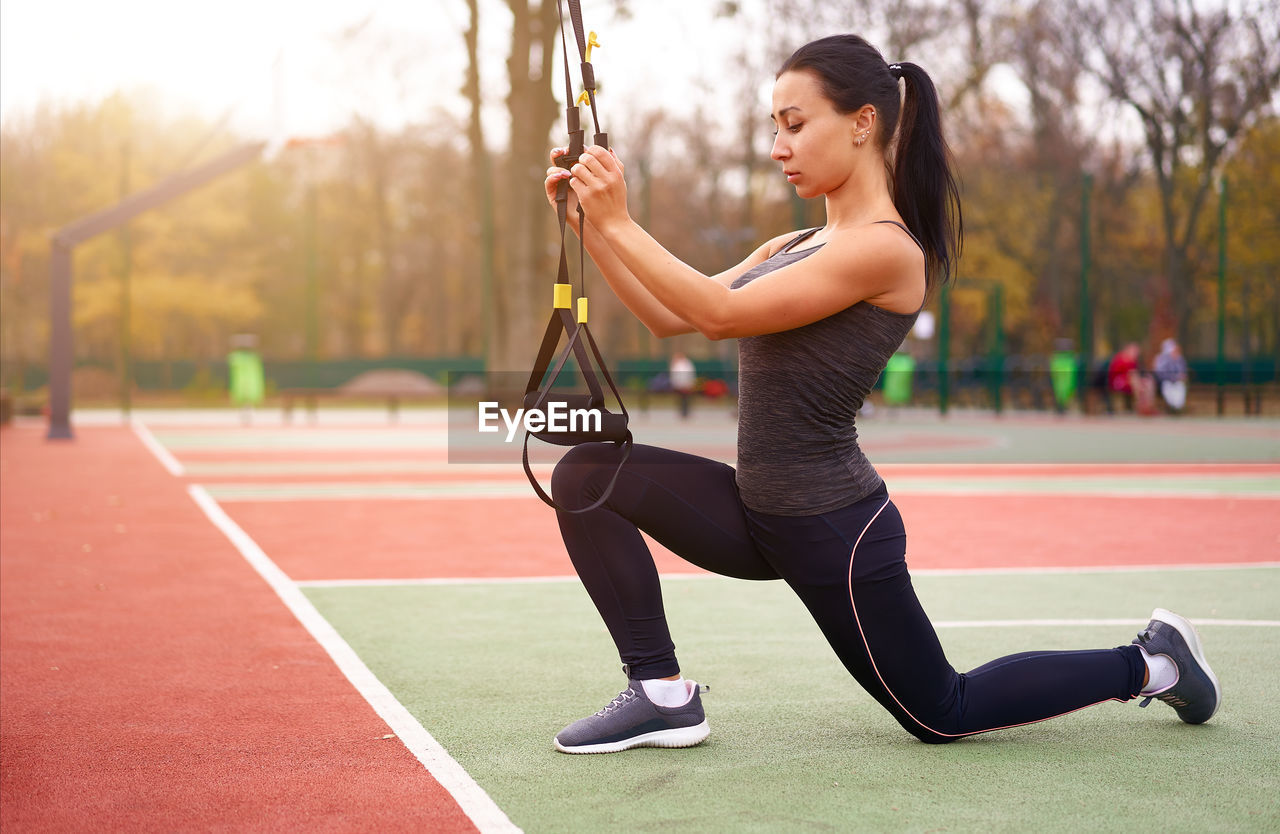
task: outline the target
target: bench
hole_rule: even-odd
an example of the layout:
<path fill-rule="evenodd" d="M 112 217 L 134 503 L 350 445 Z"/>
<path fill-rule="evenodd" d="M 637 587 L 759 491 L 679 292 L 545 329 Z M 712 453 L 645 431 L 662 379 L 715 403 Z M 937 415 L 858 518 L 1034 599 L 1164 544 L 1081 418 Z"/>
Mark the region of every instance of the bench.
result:
<path fill-rule="evenodd" d="M 306 408 L 311 421 L 315 421 L 318 399 L 376 400 L 382 399 L 387 402 L 389 422 L 397 422 L 401 400 L 414 399 L 433 399 L 441 397 L 445 392 L 444 386 L 416 371 L 390 369 L 368 371 L 335 388 L 286 388 L 278 392 L 282 400 L 284 422 L 291 422 L 295 402 L 301 402 Z"/>

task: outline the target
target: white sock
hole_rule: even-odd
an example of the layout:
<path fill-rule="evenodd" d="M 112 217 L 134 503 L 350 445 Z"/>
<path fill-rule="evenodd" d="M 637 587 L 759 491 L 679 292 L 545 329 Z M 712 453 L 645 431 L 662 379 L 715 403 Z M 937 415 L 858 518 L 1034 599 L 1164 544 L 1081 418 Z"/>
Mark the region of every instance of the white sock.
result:
<path fill-rule="evenodd" d="M 1140 694 L 1145 695 L 1158 693 L 1172 686 L 1177 682 L 1178 674 L 1176 666 L 1172 660 L 1164 655 L 1150 655 L 1142 648 L 1143 656 L 1148 668 L 1148 682 L 1142 689 Z"/>
<path fill-rule="evenodd" d="M 651 679 L 641 681 L 646 697 L 653 703 L 659 706 L 670 708 L 683 706 L 691 699 L 692 695 L 684 678 L 680 677 L 676 680 Z"/>

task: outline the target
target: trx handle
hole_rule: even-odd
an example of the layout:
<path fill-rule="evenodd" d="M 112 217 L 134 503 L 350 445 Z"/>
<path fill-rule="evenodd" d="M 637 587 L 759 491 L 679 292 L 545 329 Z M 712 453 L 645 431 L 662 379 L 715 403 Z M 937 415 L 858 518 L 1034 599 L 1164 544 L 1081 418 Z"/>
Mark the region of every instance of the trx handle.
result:
<path fill-rule="evenodd" d="M 629 432 L 627 438 L 622 445 L 623 452 L 622 457 L 610 480 L 599 498 L 588 506 L 577 508 L 566 508 L 555 502 L 553 498 L 541 487 L 531 469 L 528 457 L 528 434 L 525 439 L 522 459 L 525 472 L 538 497 L 545 503 L 558 511 L 573 514 L 585 513 L 601 507 L 610 497 L 623 468 L 629 458 L 633 445 Z"/>
<path fill-rule="evenodd" d="M 551 403 L 560 403 L 565 411 L 582 410 L 599 414 L 600 428 L 565 432 L 540 431 L 526 432 L 522 452 L 522 464 L 530 483 L 541 500 L 558 511 L 570 513 L 584 513 L 600 507 L 609 498 L 623 467 L 629 458 L 634 443 L 629 427 L 629 415 L 616 384 L 604 363 L 602 355 L 586 322 L 574 322 L 566 305 L 555 309 L 546 331 L 525 391 L 523 405 L 526 410 L 544 411 Z M 615 472 L 600 497 L 587 507 L 567 508 L 557 503 L 538 483 L 529 463 L 528 444 L 531 435 L 550 443 L 570 446 L 588 442 L 612 442 L 624 450 Z M 590 392 L 553 394 L 551 387 L 572 354 L 577 360 Z M 604 408 L 604 394 L 598 379 L 592 370 L 591 359 L 595 360 L 622 413 L 615 413 Z M 562 333 L 569 333 L 569 341 L 549 375 L 548 371 Z"/>

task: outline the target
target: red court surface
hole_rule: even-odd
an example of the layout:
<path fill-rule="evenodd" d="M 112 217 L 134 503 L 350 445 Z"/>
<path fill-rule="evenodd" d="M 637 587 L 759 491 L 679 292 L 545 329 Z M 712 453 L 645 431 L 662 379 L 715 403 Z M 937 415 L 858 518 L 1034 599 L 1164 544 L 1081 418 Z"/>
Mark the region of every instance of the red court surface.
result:
<path fill-rule="evenodd" d="M 895 498 L 908 530 L 908 562 L 913 569 L 1076 567 L 1103 567 L 1141 565 L 1222 564 L 1273 561 L 1280 550 L 1280 522 L 1275 501 L 1248 499 L 1208 499 L 1165 497 L 1104 497 L 1031 495 L 990 496 L 910 495 Z"/>
<path fill-rule="evenodd" d="M 895 498 L 908 530 L 908 559 L 912 569 L 950 569 L 1243 563 L 1273 560 L 1280 549 L 1280 527 L 1275 500 L 1033 495 L 974 496 L 903 494 Z M 458 500 L 229 502 L 223 506 L 231 517 L 295 580 L 543 576 L 571 575 L 573 571 L 561 542 L 553 513 L 534 497 Z M 661 547 L 653 547 L 660 572 L 699 572 Z"/>
<path fill-rule="evenodd" d="M 0 434 L 0 826 L 5 831 L 469 831 L 475 829 L 453 800 L 388 729 L 311 636 L 186 494 L 184 483 L 168 474 L 127 428 L 80 428 L 75 441 L 46 442 L 41 428 L 5 428 Z"/>

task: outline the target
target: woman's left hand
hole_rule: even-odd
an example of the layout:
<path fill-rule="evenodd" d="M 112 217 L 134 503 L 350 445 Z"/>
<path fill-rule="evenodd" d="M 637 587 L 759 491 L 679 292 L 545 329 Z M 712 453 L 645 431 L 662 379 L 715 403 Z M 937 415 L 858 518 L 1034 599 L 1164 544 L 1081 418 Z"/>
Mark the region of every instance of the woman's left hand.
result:
<path fill-rule="evenodd" d="M 577 196 L 589 221 L 598 229 L 603 230 L 606 226 L 629 219 L 623 164 L 611 150 L 593 144 L 583 151 L 579 160 L 570 169 L 570 184 Z"/>

